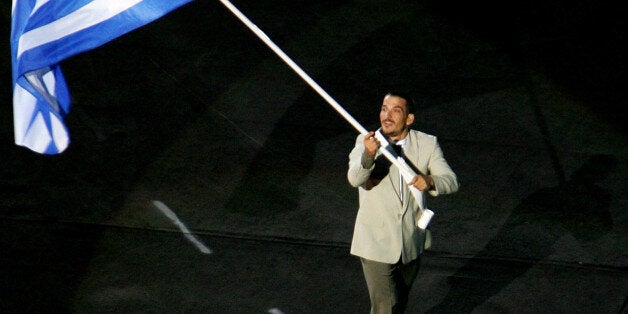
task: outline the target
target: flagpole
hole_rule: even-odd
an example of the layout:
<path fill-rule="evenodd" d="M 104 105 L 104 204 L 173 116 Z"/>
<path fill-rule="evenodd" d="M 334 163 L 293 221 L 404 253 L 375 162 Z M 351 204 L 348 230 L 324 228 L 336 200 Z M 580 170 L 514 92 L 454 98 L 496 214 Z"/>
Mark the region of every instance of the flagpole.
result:
<path fill-rule="evenodd" d="M 362 135 L 366 135 L 369 132 L 356 120 L 316 82 L 298 65 L 286 54 L 260 29 L 252 22 L 236 7 L 229 0 L 220 0 L 230 11 L 254 33 L 272 50 L 310 86 L 322 97 L 344 118 Z M 397 159 L 397 156 L 393 155 L 388 148 L 388 142 L 379 131 L 375 133 L 381 143 L 380 152 L 395 165 L 399 168 L 404 180 L 408 183 L 413 179 L 416 174 L 407 164 L 404 160 Z M 410 189 L 412 193 L 419 205 L 419 208 L 422 212 L 424 208 L 423 195 L 419 190 L 411 186 Z"/>
<path fill-rule="evenodd" d="M 366 134 L 369 132 L 356 120 L 339 104 L 298 65 L 275 44 L 266 34 L 253 23 L 237 8 L 228 0 L 219 0 L 237 17 L 252 31 L 267 45 L 307 83 L 321 96 L 357 130 L 362 134 Z"/>

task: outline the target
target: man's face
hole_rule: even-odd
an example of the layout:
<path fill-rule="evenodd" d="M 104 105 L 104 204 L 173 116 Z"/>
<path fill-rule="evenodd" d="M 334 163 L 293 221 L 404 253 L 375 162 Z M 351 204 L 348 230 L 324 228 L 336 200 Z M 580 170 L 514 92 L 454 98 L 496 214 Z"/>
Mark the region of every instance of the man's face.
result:
<path fill-rule="evenodd" d="M 407 113 L 406 100 L 400 97 L 388 95 L 384 98 L 380 113 L 380 119 L 382 132 L 392 140 L 399 140 L 404 138 L 408 131 L 408 126 L 412 124 L 414 120 L 414 115 Z"/>

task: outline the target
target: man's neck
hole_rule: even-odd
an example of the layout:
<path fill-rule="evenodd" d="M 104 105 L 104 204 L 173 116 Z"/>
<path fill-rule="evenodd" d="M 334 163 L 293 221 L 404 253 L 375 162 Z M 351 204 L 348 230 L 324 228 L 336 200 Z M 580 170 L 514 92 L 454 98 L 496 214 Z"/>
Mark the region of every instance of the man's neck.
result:
<path fill-rule="evenodd" d="M 402 133 L 398 135 L 393 137 L 389 137 L 389 141 L 390 140 L 394 142 L 397 142 L 406 138 L 409 132 L 407 130 Z"/>

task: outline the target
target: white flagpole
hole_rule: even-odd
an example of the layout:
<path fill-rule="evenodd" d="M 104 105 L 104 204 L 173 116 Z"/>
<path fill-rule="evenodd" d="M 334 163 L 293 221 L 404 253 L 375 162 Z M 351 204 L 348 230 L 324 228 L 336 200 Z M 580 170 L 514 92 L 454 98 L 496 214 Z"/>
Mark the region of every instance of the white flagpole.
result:
<path fill-rule="evenodd" d="M 341 106 L 322 88 L 305 72 L 287 55 L 259 28 L 252 22 L 228 0 L 219 0 L 237 17 L 252 31 L 270 48 L 304 80 L 318 93 L 356 129 L 362 134 L 366 134 L 369 132 L 357 121 Z"/>
<path fill-rule="evenodd" d="M 253 23 L 236 7 L 229 0 L 219 0 L 270 48 L 308 84 L 321 96 L 362 135 L 365 135 L 369 132 L 356 120 L 317 83 L 298 65 L 287 55 L 260 29 Z M 387 149 L 388 141 L 382 136 L 380 132 L 376 132 L 378 139 L 382 144 L 380 151 L 388 160 L 399 168 L 404 180 L 408 183 L 413 179 L 416 174 L 403 160 L 398 160 L 396 156 Z M 421 211 L 424 210 L 423 194 L 413 186 L 409 188 L 418 203 Z"/>

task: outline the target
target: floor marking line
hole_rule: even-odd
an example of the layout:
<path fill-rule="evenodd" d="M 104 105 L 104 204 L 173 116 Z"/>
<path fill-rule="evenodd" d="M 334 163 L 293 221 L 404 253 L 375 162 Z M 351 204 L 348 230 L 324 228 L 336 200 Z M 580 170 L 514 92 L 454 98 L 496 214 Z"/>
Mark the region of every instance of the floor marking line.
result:
<path fill-rule="evenodd" d="M 162 202 L 157 200 L 153 200 L 153 205 L 158 209 L 176 225 L 190 242 L 197 247 L 201 253 L 206 254 L 210 254 L 213 252 L 207 247 L 191 233 L 189 229 L 179 219 L 175 213 L 166 205 Z"/>

